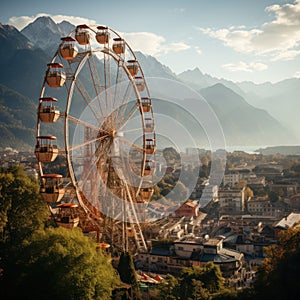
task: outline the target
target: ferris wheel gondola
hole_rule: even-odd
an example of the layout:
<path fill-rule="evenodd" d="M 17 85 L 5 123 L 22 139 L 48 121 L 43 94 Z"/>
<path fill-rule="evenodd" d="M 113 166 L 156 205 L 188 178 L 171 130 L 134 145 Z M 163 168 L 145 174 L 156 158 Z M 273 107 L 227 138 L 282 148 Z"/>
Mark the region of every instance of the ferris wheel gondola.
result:
<path fill-rule="evenodd" d="M 152 183 L 152 176 L 155 170 L 155 163 L 153 158 L 156 148 L 155 126 L 152 101 L 141 66 L 135 54 L 125 40 L 115 31 L 107 26 L 93 25 L 79 25 L 69 36 L 61 38 L 61 43 L 46 70 L 39 101 L 36 135 L 37 139 L 36 151 L 42 183 L 41 190 L 47 203 L 55 202 L 76 203 L 81 214 L 79 225 L 85 231 L 89 228 L 98 228 L 103 242 L 123 249 L 128 247 L 128 238 L 133 235 L 138 249 L 147 250 L 140 223 L 141 208 L 137 209 L 137 204 L 148 203 L 153 192 Z M 48 173 L 55 167 L 57 156 L 65 158 L 67 169 L 64 175 Z M 47 184 L 47 193 L 42 188 Z M 57 146 L 53 146 L 53 140 L 57 141 Z M 132 234 L 127 232 L 129 226 Z"/>

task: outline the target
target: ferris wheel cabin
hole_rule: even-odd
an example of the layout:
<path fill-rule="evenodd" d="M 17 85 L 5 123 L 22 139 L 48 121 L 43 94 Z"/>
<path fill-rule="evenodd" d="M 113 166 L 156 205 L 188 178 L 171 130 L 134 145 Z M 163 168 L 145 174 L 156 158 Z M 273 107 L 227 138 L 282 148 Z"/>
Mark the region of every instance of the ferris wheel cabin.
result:
<path fill-rule="evenodd" d="M 143 188 L 142 186 L 140 190 L 140 195 L 143 201 L 144 202 L 150 201 L 149 200 L 153 194 L 154 190 L 154 188 L 152 186 L 152 182 L 150 181 L 146 181 L 142 183 L 144 184 Z"/>
<path fill-rule="evenodd" d="M 39 120 L 46 123 L 53 123 L 57 121 L 57 120 L 60 116 L 60 112 L 54 105 L 57 100 L 56 98 L 47 97 L 41 98 L 40 99 L 40 103 L 38 113 Z"/>
<path fill-rule="evenodd" d="M 75 39 L 74 39 L 71 37 L 65 37 L 61 38 L 62 42 L 59 48 L 60 55 L 65 59 L 67 60 L 71 60 L 75 58 L 76 57 L 78 53 L 78 49 L 75 44 Z"/>
<path fill-rule="evenodd" d="M 152 133 L 154 130 L 154 122 L 153 118 L 145 118 L 145 132 L 148 133 Z"/>
<path fill-rule="evenodd" d="M 79 25 L 76 27 L 75 38 L 80 45 L 85 45 L 89 44 L 90 39 L 90 35 L 88 31 L 89 27 L 86 25 Z"/>
<path fill-rule="evenodd" d="M 52 142 L 57 139 L 56 138 L 55 136 L 38 136 L 37 139 L 37 143 L 35 147 L 35 154 L 39 162 L 51 162 L 55 160 L 58 154 L 58 150 L 57 145 Z"/>
<path fill-rule="evenodd" d="M 99 44 L 106 44 L 110 41 L 109 40 L 110 35 L 108 31 L 108 27 L 104 26 L 98 26 L 97 28 L 98 30 L 96 34 L 96 39 Z"/>
<path fill-rule="evenodd" d="M 146 160 L 145 168 L 144 170 L 144 174 L 145 176 L 152 175 L 154 172 L 155 166 L 155 162 L 152 160 Z"/>
<path fill-rule="evenodd" d="M 153 194 L 154 190 L 154 189 L 150 187 L 148 188 L 141 188 L 140 193 L 140 194 L 142 198 L 143 202 L 145 202 L 149 201 L 149 200 Z"/>
<path fill-rule="evenodd" d="M 136 86 L 138 91 L 141 92 L 143 92 L 145 89 L 145 82 L 143 77 L 140 76 L 136 76 L 134 77 Z"/>
<path fill-rule="evenodd" d="M 125 43 L 124 39 L 120 38 L 114 38 L 114 42 L 112 46 L 112 48 L 115 53 L 119 55 L 125 53 Z"/>
<path fill-rule="evenodd" d="M 71 229 L 78 226 L 80 220 L 78 215 L 76 211 L 77 206 L 79 205 L 72 203 L 61 203 L 56 206 L 59 210 L 57 215 L 55 215 L 55 222 L 56 222 L 58 226 L 63 227 L 69 229 Z"/>
<path fill-rule="evenodd" d="M 66 75 L 63 69 L 63 65 L 59 63 L 49 63 L 48 66 L 48 68 L 46 76 L 46 81 L 49 86 L 55 88 L 63 86 L 66 80 Z"/>
<path fill-rule="evenodd" d="M 50 203 L 58 202 L 59 201 L 63 198 L 65 191 L 65 190 L 62 184 L 62 175 L 58 174 L 45 174 L 41 176 L 41 178 L 40 193 L 43 198 L 45 202 Z"/>
<path fill-rule="evenodd" d="M 127 68 L 129 72 L 131 75 L 132 76 L 138 75 L 137 74 L 139 70 L 139 66 L 137 61 L 135 60 L 128 60 L 127 63 Z"/>
<path fill-rule="evenodd" d="M 156 146 L 155 139 L 151 139 L 153 138 L 149 139 L 146 139 L 146 154 L 153 154 L 155 152 L 156 148 Z"/>
<path fill-rule="evenodd" d="M 150 112 L 151 108 L 151 99 L 147 97 L 142 97 L 141 99 L 142 109 L 144 113 L 146 112 Z"/>

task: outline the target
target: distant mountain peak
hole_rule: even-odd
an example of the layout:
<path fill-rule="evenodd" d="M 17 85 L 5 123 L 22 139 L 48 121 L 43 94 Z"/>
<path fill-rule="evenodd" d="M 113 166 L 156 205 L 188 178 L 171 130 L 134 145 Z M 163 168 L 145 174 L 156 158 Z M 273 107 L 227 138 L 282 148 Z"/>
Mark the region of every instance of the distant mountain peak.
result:
<path fill-rule="evenodd" d="M 147 77 L 161 77 L 171 79 L 176 79 L 176 74 L 172 72 L 172 70 L 168 67 L 159 62 L 156 58 L 150 55 L 146 55 L 143 53 L 139 51 L 135 51 L 135 53 L 144 72 Z"/>
<path fill-rule="evenodd" d="M 21 32 L 31 41 L 33 42 L 35 46 L 44 50 L 48 50 L 50 49 L 54 52 L 57 48 L 57 46 L 60 42 L 60 38 L 69 34 L 75 27 L 75 26 L 70 23 L 66 21 L 62 21 L 62 22 L 58 24 L 54 22 L 52 18 L 48 16 L 43 16 L 36 19 L 31 23 L 26 26 Z"/>
<path fill-rule="evenodd" d="M 31 49 L 33 45 L 29 40 L 14 27 L 10 25 L 6 25 L 0 24 L 0 54 L 1 62 L 4 62 L 10 59 L 16 52 L 17 51 L 21 49 Z"/>
<path fill-rule="evenodd" d="M 189 76 L 194 75 L 194 76 L 198 75 L 203 76 L 203 74 L 199 68 L 197 67 L 193 68 L 195 69 L 189 69 L 177 75 L 182 77 L 185 76 Z"/>

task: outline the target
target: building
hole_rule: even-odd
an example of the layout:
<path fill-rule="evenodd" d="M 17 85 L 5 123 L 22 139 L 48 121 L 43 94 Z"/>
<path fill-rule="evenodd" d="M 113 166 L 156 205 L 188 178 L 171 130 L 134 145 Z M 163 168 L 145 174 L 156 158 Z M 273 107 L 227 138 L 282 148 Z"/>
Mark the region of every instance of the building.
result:
<path fill-rule="evenodd" d="M 242 175 L 237 171 L 231 171 L 227 173 L 224 176 L 223 180 L 223 184 L 224 186 L 228 186 L 232 187 L 238 183 L 239 183 L 242 178 Z"/>
<path fill-rule="evenodd" d="M 256 215 L 260 215 L 273 216 L 275 213 L 275 209 L 271 202 L 266 198 L 252 198 L 247 201 L 247 211 L 251 214 Z"/>
<path fill-rule="evenodd" d="M 174 216 L 177 217 L 197 217 L 199 212 L 199 206 L 197 202 L 193 201 L 188 201 L 183 204 L 174 212 Z"/>
<path fill-rule="evenodd" d="M 273 182 L 273 184 L 269 184 L 269 188 L 271 192 L 272 191 L 278 194 L 279 196 L 284 197 L 289 197 L 295 194 L 297 194 L 298 188 L 298 184 L 279 183 L 274 184 Z"/>
<path fill-rule="evenodd" d="M 282 178 L 283 174 L 283 166 L 279 164 L 274 162 L 275 163 L 266 163 L 258 165 L 253 169 L 253 171 L 258 177 L 262 176 L 266 178 L 268 180 L 273 180 L 278 178 Z"/>
<path fill-rule="evenodd" d="M 237 214 L 241 213 L 245 211 L 245 187 L 241 187 L 237 186 L 233 188 L 229 187 L 224 187 L 220 189 L 219 190 L 219 199 L 220 213 L 223 214 Z"/>
<path fill-rule="evenodd" d="M 274 227 L 275 231 L 275 235 L 278 236 L 278 233 L 283 230 L 287 230 L 292 227 L 295 226 L 300 226 L 300 213 L 290 213 L 289 215 L 281 219 L 279 222 L 275 223 Z"/>
<path fill-rule="evenodd" d="M 208 239 L 180 240 L 173 242 L 175 243 L 170 243 L 169 248 L 162 244 L 160 248 L 152 248 L 149 253 L 139 253 L 135 258 L 135 264 L 136 268 L 141 270 L 165 274 L 167 273 L 177 275 L 180 273 L 183 267 L 188 267 L 197 266 L 204 267 L 208 262 L 212 262 L 220 267 L 221 270 L 224 277 L 230 278 L 232 276 L 237 276 L 241 270 L 243 265 L 244 256 L 241 252 L 223 247 L 223 238 L 206 238 Z"/>

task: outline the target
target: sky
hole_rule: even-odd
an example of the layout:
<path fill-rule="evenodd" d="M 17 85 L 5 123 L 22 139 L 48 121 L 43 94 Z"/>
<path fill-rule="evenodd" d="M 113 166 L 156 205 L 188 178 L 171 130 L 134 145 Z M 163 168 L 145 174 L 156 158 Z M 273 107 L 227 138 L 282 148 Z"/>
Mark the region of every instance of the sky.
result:
<path fill-rule="evenodd" d="M 177 74 L 190 69 L 198 68 L 205 74 L 237 82 L 250 81 L 257 83 L 270 82 L 278 82 L 287 78 L 300 77 L 300 0 L 163 0 L 140 1 L 134 0 L 121 1 L 117 0 L 112 1 L 92 0 L 85 1 L 55 0 L 48 1 L 34 0 L 3 0 L 0 5 L 0 23 L 13 25 L 20 30 L 39 16 L 48 15 L 57 23 L 67 20 L 75 25 L 82 24 L 98 24 L 105 25 L 119 32 L 126 40 L 133 50 L 139 51 L 153 56 Z"/>

